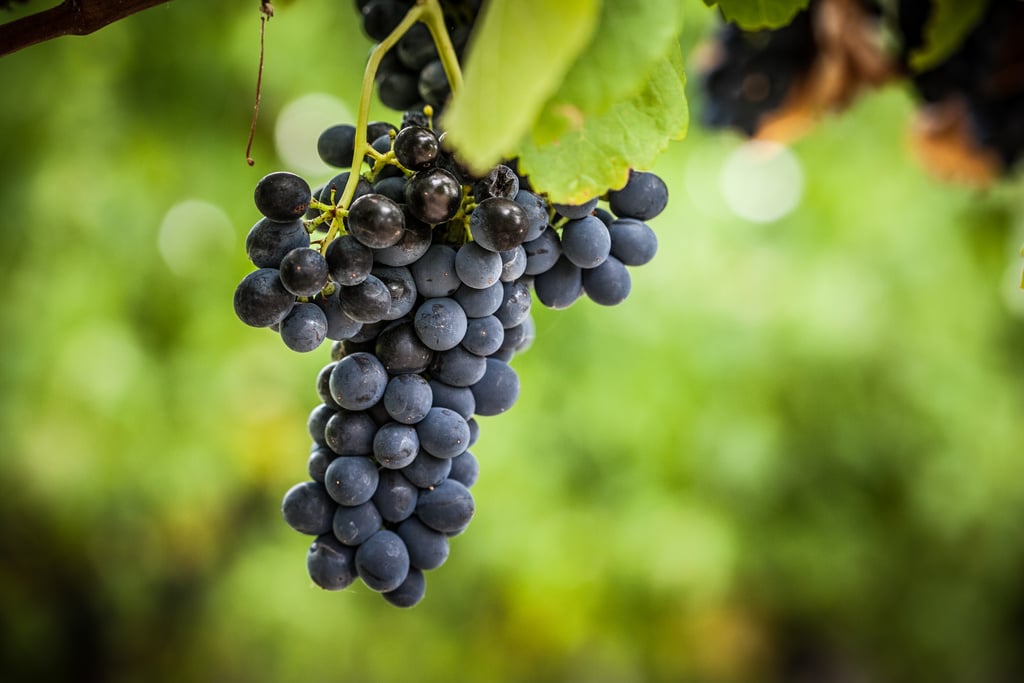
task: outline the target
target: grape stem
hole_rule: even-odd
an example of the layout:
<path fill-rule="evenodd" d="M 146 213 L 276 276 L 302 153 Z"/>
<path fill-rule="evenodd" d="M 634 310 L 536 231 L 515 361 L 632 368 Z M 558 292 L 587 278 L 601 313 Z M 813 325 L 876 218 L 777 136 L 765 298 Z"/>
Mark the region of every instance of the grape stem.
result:
<path fill-rule="evenodd" d="M 338 234 L 361 175 L 357 170 L 361 168 L 364 157 L 368 154 L 378 161 L 382 156 L 373 149 L 365 134 L 369 121 L 369 112 L 376 75 L 383 57 L 417 22 L 422 21 L 427 27 L 435 43 L 453 94 L 458 92 L 462 85 L 462 74 L 455 51 L 446 27 L 440 0 L 417 0 L 416 4 L 412 7 L 394 30 L 372 49 L 365 70 L 361 86 L 359 104 L 355 127 L 357 134 L 349 177 L 335 208 L 335 214 L 321 245 L 321 252 L 325 253 L 328 245 Z"/>

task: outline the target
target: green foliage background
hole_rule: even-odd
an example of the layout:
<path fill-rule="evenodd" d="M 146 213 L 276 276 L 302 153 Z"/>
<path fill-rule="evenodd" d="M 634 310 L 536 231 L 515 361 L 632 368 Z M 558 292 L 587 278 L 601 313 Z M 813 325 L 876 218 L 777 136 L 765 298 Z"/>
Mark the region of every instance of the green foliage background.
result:
<path fill-rule="evenodd" d="M 721 164 L 740 141 L 694 127 L 655 166 L 671 187 L 671 208 L 655 222 L 662 248 L 656 261 L 634 272 L 634 295 L 615 310 L 582 302 L 562 313 L 537 309 L 538 340 L 515 364 L 522 378 L 523 398 L 509 414 L 483 420 L 476 518 L 443 568 L 429 575 L 426 601 L 412 611 L 396 611 L 362 587 L 334 595 L 314 589 L 304 573 L 306 540 L 279 521 L 279 497 L 304 474 L 313 381 L 328 352 L 294 355 L 268 332 L 244 328 L 231 314 L 231 292 L 246 271 L 243 237 L 256 218 L 250 195 L 258 177 L 283 165 L 272 149 L 274 120 L 287 102 L 309 92 L 331 93 L 353 106 L 367 46 L 346 3 L 284 3 L 271 23 L 255 169 L 243 163 L 257 57 L 258 23 L 255 6 L 178 0 L 83 38 L 59 39 L 0 60 L 0 294 L 0 557 L 0 679 L 19 680 L 136 681 L 1004 681 L 1022 676 L 1024 542 L 1023 297 L 1017 288 L 1024 208 L 1020 181 L 983 194 L 935 183 L 906 154 L 909 95 L 895 88 L 866 98 L 847 116 L 828 120 L 792 149 L 806 170 L 803 202 L 790 216 L 768 225 L 749 224 L 728 212 L 716 188 Z M 159 243 L 166 212 L 185 199 L 206 202 L 189 237 L 177 261 Z M 682 43 L 687 61 L 714 15 L 691 0 Z"/>

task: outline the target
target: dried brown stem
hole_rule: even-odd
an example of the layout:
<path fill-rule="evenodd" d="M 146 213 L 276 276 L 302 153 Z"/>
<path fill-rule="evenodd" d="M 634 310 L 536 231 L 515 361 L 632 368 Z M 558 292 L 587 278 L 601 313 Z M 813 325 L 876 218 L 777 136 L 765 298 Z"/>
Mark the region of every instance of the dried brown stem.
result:
<path fill-rule="evenodd" d="M 21 49 L 65 35 L 87 35 L 107 25 L 145 9 L 165 3 L 171 0 L 66 0 L 59 6 L 0 25 L 0 57 L 10 54 Z"/>

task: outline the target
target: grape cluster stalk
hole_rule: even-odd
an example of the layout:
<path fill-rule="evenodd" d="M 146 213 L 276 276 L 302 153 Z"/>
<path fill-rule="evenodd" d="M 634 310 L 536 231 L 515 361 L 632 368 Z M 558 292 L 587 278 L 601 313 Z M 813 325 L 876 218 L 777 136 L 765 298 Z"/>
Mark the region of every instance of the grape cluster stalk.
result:
<path fill-rule="evenodd" d="M 481 175 L 469 172 L 448 145 L 430 105 L 404 112 L 400 125 L 366 121 L 332 126 L 321 133 L 317 147 L 324 162 L 339 169 L 336 176 L 314 189 L 300 176 L 284 171 L 267 174 L 255 187 L 254 202 L 261 215 L 246 238 L 246 252 L 255 269 L 243 278 L 234 292 L 234 311 L 244 324 L 273 329 L 291 350 L 309 353 L 331 339 L 331 357 L 314 382 L 319 402 L 309 414 L 310 453 L 306 479 L 285 492 L 280 510 L 287 525 L 314 538 L 306 556 L 311 581 L 326 590 L 341 590 L 360 580 L 394 606 L 411 607 L 425 597 L 425 573 L 447 561 L 450 539 L 467 530 L 476 506 L 471 490 L 481 469 L 471 449 L 479 437 L 478 416 L 495 416 L 512 408 L 520 393 L 520 378 L 509 362 L 533 343 L 536 331 L 531 311 L 535 299 L 548 308 L 564 309 L 584 297 L 608 307 L 623 302 L 631 291 L 630 268 L 650 262 L 657 250 L 657 237 L 648 222 L 662 212 L 668 201 L 667 185 L 652 172 L 632 171 L 625 186 L 578 206 L 551 203 L 510 160 Z M 401 16 L 383 44 L 405 28 Z"/>

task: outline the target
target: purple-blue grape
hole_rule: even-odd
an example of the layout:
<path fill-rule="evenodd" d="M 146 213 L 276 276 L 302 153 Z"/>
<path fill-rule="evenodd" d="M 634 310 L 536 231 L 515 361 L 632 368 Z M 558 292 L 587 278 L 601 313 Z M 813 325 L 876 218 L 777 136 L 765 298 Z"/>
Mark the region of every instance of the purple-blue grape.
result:
<path fill-rule="evenodd" d="M 349 546 L 358 546 L 383 527 L 382 516 L 373 501 L 370 500 L 357 505 L 337 505 L 332 522 L 333 535 L 342 543 Z"/>
<path fill-rule="evenodd" d="M 383 529 L 374 534 L 356 549 L 355 564 L 358 575 L 369 588 L 377 592 L 385 592 L 397 589 L 406 579 L 410 567 L 407 548 L 401 538 L 393 531 Z"/>
<path fill-rule="evenodd" d="M 484 248 L 496 252 L 511 249 L 523 243 L 529 228 L 529 220 L 523 207 L 511 199 L 503 197 L 491 197 L 480 202 L 470 216 L 469 228 L 474 240 Z"/>
<path fill-rule="evenodd" d="M 650 226 L 640 220 L 628 218 L 621 218 L 613 221 L 609 227 L 611 242 L 610 253 L 627 266 L 639 266 L 650 262 L 656 254 L 658 246 L 657 236 Z"/>
<path fill-rule="evenodd" d="M 309 235 L 301 219 L 284 222 L 277 222 L 263 217 L 250 230 L 246 237 L 245 248 L 248 258 L 258 268 L 279 268 L 283 257 L 294 249 L 308 247 L 310 243 Z"/>
<path fill-rule="evenodd" d="M 380 478 L 377 489 L 372 500 L 383 519 L 393 524 L 399 523 L 410 517 L 414 512 L 418 498 L 419 488 L 408 480 L 401 471 L 390 469 L 385 469 L 380 471 Z"/>
<path fill-rule="evenodd" d="M 288 222 L 304 217 L 312 197 L 310 187 L 306 181 L 293 173 L 285 172 L 275 172 L 265 176 L 258 182 L 254 192 L 254 201 L 257 208 L 262 214 L 271 220 L 282 222 Z"/>
<path fill-rule="evenodd" d="M 373 453 L 373 439 L 377 429 L 377 425 L 367 413 L 340 410 L 329 419 L 325 427 L 325 439 L 329 448 L 339 456 L 367 456 Z"/>
<path fill-rule="evenodd" d="M 604 262 L 610 252 L 611 240 L 608 229 L 601 220 L 594 216 L 588 216 L 580 219 L 570 220 L 563 228 L 561 239 L 562 255 L 579 268 L 594 268 Z"/>
<path fill-rule="evenodd" d="M 631 291 L 631 277 L 625 265 L 618 259 L 610 255 L 603 263 L 595 268 L 584 270 L 582 274 L 582 283 L 584 291 L 591 300 L 600 305 L 609 306 L 617 305 L 626 299 Z"/>
<path fill-rule="evenodd" d="M 379 464 L 386 469 L 395 470 L 402 468 L 410 464 L 417 455 L 420 447 L 416 427 L 395 422 L 390 422 L 381 426 L 374 437 L 373 446 L 374 457 Z"/>
<path fill-rule="evenodd" d="M 480 356 L 488 356 L 498 351 L 502 344 L 504 337 L 504 328 L 500 320 L 492 315 L 481 318 L 468 319 L 466 332 L 461 343 L 464 348 L 473 353 Z"/>
<path fill-rule="evenodd" d="M 470 387 L 476 401 L 476 415 L 491 416 L 500 414 L 512 407 L 518 398 L 520 391 L 520 382 L 517 373 L 508 364 L 490 357 L 486 361 L 486 371 L 480 381 Z"/>
<path fill-rule="evenodd" d="M 429 411 L 427 416 L 415 425 L 415 429 L 418 435 L 420 448 L 439 458 L 451 458 L 468 449 L 469 429 L 465 419 L 460 415 L 451 409 L 434 407 Z"/>
<path fill-rule="evenodd" d="M 609 208 L 618 218 L 632 218 L 643 221 L 648 221 L 660 214 L 667 207 L 668 197 L 668 191 L 667 186 L 661 178 L 653 173 L 634 170 L 630 172 L 628 182 L 622 189 L 608 193 Z"/>
<path fill-rule="evenodd" d="M 342 544 L 331 534 L 325 533 L 313 541 L 309 548 L 307 555 L 307 571 L 312 581 L 322 589 L 334 591 L 341 590 L 351 585 L 357 577 L 354 562 L 355 550 Z"/>
<path fill-rule="evenodd" d="M 420 375 L 412 374 L 403 374 L 392 377 L 389 381 L 382 398 L 382 402 L 389 416 L 398 422 L 405 424 L 414 424 L 423 419 L 433 404 L 433 391 L 430 383 Z"/>
<path fill-rule="evenodd" d="M 331 394 L 337 404 L 347 410 L 355 411 L 364 410 L 376 404 L 382 397 L 388 382 L 388 373 L 381 361 L 373 354 L 365 352 L 358 352 L 342 358 L 332 370 L 329 382 Z"/>
<path fill-rule="evenodd" d="M 278 270 L 271 268 L 261 268 L 246 275 L 236 288 L 234 295 L 234 309 L 238 318 L 247 325 L 255 327 L 268 327 L 282 321 L 291 311 L 295 304 L 295 296 L 285 289 L 280 279 Z"/>
<path fill-rule="evenodd" d="M 433 488 L 423 491 L 419 496 L 416 509 L 416 515 L 426 526 L 443 533 L 456 533 L 465 529 L 471 521 L 475 508 L 474 500 L 469 490 L 461 483 L 450 478 Z"/>
<path fill-rule="evenodd" d="M 463 308 L 454 300 L 446 297 L 426 299 L 416 311 L 414 318 L 414 327 L 418 336 L 427 347 L 435 351 L 444 351 L 456 347 L 462 340 L 467 330 L 467 318 Z"/>
<path fill-rule="evenodd" d="M 297 484 L 289 489 L 283 497 L 281 508 L 282 517 L 287 524 L 300 533 L 312 535 L 320 535 L 330 531 L 336 505 L 323 484 L 311 481 Z"/>
<path fill-rule="evenodd" d="M 326 471 L 324 485 L 329 496 L 336 502 L 342 505 L 351 506 L 360 505 L 370 500 L 376 490 L 379 479 L 379 472 L 376 463 L 368 457 L 354 456 L 337 457 L 331 462 Z"/>

